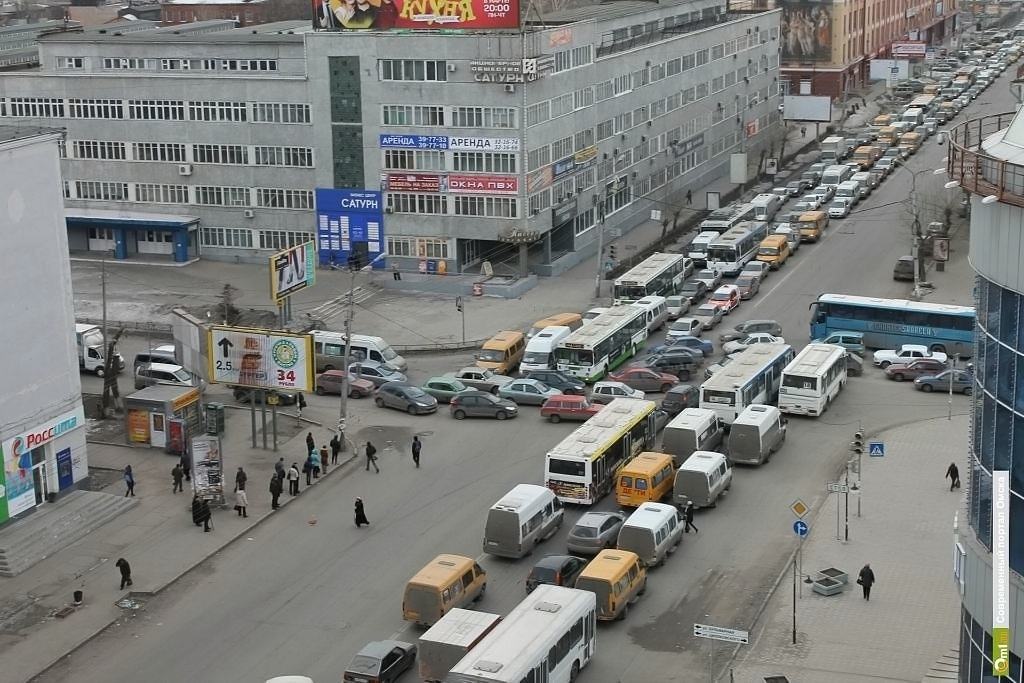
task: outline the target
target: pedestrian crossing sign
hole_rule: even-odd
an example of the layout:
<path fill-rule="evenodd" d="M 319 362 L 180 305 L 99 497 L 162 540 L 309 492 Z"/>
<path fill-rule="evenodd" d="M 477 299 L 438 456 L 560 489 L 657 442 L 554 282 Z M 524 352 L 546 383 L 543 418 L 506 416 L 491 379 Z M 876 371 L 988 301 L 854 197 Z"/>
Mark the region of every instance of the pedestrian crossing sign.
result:
<path fill-rule="evenodd" d="M 885 453 L 885 446 L 884 442 L 869 442 L 869 456 L 874 457 L 884 457 Z"/>

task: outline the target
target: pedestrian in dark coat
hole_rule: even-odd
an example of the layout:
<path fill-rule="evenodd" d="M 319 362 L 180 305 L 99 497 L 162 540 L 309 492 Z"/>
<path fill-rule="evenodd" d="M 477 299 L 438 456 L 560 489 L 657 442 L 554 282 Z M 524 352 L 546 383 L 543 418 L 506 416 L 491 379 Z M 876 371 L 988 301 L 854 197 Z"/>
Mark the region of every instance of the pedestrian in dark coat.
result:
<path fill-rule="evenodd" d="M 203 532 L 209 532 L 212 528 L 211 524 L 212 518 L 211 511 L 208 502 L 204 499 L 200 498 L 198 494 L 195 493 L 192 504 L 192 515 L 193 521 L 196 526 L 203 525 Z"/>
<path fill-rule="evenodd" d="M 236 491 L 241 490 L 245 490 L 247 479 L 247 475 L 242 467 L 238 467 L 235 478 Z"/>
<path fill-rule="evenodd" d="M 321 448 L 319 452 L 319 457 L 322 470 L 325 475 L 327 472 L 329 458 L 329 454 L 326 443 Z"/>
<path fill-rule="evenodd" d="M 308 453 L 313 453 L 315 449 L 315 440 L 310 431 L 307 434 L 306 441 Z"/>
<path fill-rule="evenodd" d="M 420 466 L 420 458 L 421 448 L 422 444 L 418 437 L 414 435 L 413 441 L 411 446 L 412 456 L 414 462 L 417 468 L 421 467 Z"/>
<path fill-rule="evenodd" d="M 686 195 L 686 202 L 687 206 L 692 205 L 692 190 L 688 189 Z"/>
<path fill-rule="evenodd" d="M 275 472 L 283 482 L 286 478 L 286 470 L 283 457 L 282 456 L 276 464 L 275 462 Z"/>
<path fill-rule="evenodd" d="M 191 469 L 191 460 L 188 454 L 183 454 L 180 458 L 180 464 L 184 473 L 185 479 L 187 481 L 191 481 L 191 477 L 190 473 Z"/>
<path fill-rule="evenodd" d="M 958 468 L 954 461 L 949 466 L 946 472 L 945 477 L 950 479 L 951 483 L 950 487 L 950 491 L 960 488 L 960 478 Z"/>
<path fill-rule="evenodd" d="M 332 438 L 330 442 L 331 452 L 331 464 L 333 465 L 337 464 L 341 447 L 341 441 L 337 433 Z"/>
<path fill-rule="evenodd" d="M 283 490 L 283 486 L 281 481 L 275 473 L 271 480 L 269 488 L 272 498 L 272 509 L 275 510 L 280 507 L 278 500 Z"/>
<path fill-rule="evenodd" d="M 865 564 L 863 568 L 860 570 L 857 582 L 862 586 L 863 596 L 864 600 L 869 600 L 872 585 L 875 583 L 876 579 L 872 569 L 871 569 L 869 564 Z"/>
<path fill-rule="evenodd" d="M 183 491 L 183 484 L 184 472 L 180 464 L 176 464 L 174 468 L 172 468 L 171 475 L 172 473 L 173 486 L 172 493 Z"/>
<path fill-rule="evenodd" d="M 313 471 L 312 454 L 308 454 L 303 466 L 302 471 L 306 476 L 307 486 L 310 486 L 312 482 L 311 480 Z"/>
<path fill-rule="evenodd" d="M 378 474 L 380 471 L 377 464 L 376 449 L 371 442 L 367 441 L 365 448 L 366 466 L 366 471 L 369 471 L 371 464 L 375 470 Z"/>
<path fill-rule="evenodd" d="M 134 497 L 134 489 L 135 481 L 131 465 L 127 465 L 123 472 L 123 476 L 126 486 L 125 497 L 131 496 Z"/>
<path fill-rule="evenodd" d="M 368 525 L 370 524 L 365 514 L 364 505 L 362 499 L 357 497 L 355 500 L 354 509 L 355 525 L 356 523 L 357 528 L 361 527 L 363 524 Z"/>
<path fill-rule="evenodd" d="M 119 569 L 121 577 L 120 590 L 124 590 L 125 586 L 129 586 L 134 585 L 131 576 L 131 569 L 129 563 L 124 558 L 120 558 L 115 562 L 115 566 Z"/>
<path fill-rule="evenodd" d="M 293 496 L 298 495 L 299 491 L 299 486 L 300 472 L 297 463 L 293 463 L 287 473 L 287 477 L 289 484 L 289 493 Z"/>
<path fill-rule="evenodd" d="M 693 524 L 694 508 L 693 502 L 689 501 L 684 509 L 683 514 L 685 525 L 684 532 L 688 534 L 692 527 L 695 533 L 699 533 L 699 529 Z"/>

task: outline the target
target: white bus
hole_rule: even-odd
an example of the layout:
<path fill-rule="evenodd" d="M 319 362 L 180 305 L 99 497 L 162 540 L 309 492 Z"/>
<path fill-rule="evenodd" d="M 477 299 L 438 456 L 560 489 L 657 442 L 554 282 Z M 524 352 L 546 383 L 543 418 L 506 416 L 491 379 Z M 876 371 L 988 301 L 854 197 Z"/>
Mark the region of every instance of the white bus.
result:
<path fill-rule="evenodd" d="M 652 255 L 614 281 L 614 305 L 630 304 L 649 295 L 666 296 L 677 293 L 684 279 L 684 262 L 685 258 L 682 254 L 660 253 Z"/>
<path fill-rule="evenodd" d="M 755 210 L 753 204 L 732 204 L 719 209 L 713 210 L 699 226 L 699 231 L 710 231 L 722 233 L 736 226 L 743 221 L 748 221 L 754 218 Z"/>
<path fill-rule="evenodd" d="M 761 242 L 767 237 L 767 223 L 761 222 L 744 222 L 722 234 L 709 245 L 707 253 L 707 267 L 727 276 L 734 276 L 740 273 L 745 265 L 754 259 Z"/>
<path fill-rule="evenodd" d="M 782 413 L 816 416 L 824 413 L 846 383 L 847 379 L 846 348 L 832 344 L 810 343 L 783 370 L 777 406 Z"/>
<path fill-rule="evenodd" d="M 617 397 L 548 452 L 545 459 L 545 484 L 563 503 L 592 505 L 614 488 L 616 476 L 625 463 L 640 453 L 652 449 L 656 435 L 655 412 L 656 404 L 652 401 Z"/>
<path fill-rule="evenodd" d="M 634 355 L 637 349 L 642 348 L 648 336 L 646 310 L 630 305 L 613 307 L 592 320 L 559 342 L 555 350 L 555 359 L 558 370 L 589 382 L 596 381 Z"/>
<path fill-rule="evenodd" d="M 750 404 L 774 404 L 778 395 L 783 370 L 793 359 L 795 355 L 791 346 L 784 344 L 753 344 L 733 357 L 731 361 L 700 386 L 699 407 L 714 411 L 728 426 Z"/>
<path fill-rule="evenodd" d="M 452 668 L 445 680 L 449 683 L 569 683 L 576 680 L 580 670 L 588 664 L 596 650 L 596 594 L 566 587 L 543 584 L 538 586 Z"/>

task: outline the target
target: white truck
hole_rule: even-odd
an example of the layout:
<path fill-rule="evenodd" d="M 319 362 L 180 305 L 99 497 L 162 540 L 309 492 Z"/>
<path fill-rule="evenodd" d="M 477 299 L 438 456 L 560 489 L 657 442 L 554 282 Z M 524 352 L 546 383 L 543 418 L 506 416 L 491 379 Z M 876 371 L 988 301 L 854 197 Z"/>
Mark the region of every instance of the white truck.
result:
<path fill-rule="evenodd" d="M 925 345 L 905 344 L 895 350 L 877 350 L 873 356 L 873 364 L 884 369 L 893 364 L 900 364 L 923 358 L 930 358 L 945 363 L 948 355 L 939 351 L 930 351 Z"/>
<path fill-rule="evenodd" d="M 438 683 L 445 680 L 452 668 L 482 639 L 501 621 L 501 616 L 483 612 L 454 608 L 447 613 L 430 628 L 420 636 L 418 646 L 418 672 L 421 679 L 430 683 Z"/>
<path fill-rule="evenodd" d="M 831 136 L 826 138 L 821 142 L 819 162 L 831 164 L 838 164 L 850 153 L 850 147 L 845 138 L 838 136 Z"/>
<path fill-rule="evenodd" d="M 105 341 L 101 328 L 95 325 L 76 323 L 75 331 L 80 370 L 92 372 L 101 377 L 104 375 L 105 369 L 104 355 L 105 349 Z M 115 364 L 116 371 L 119 372 L 125 368 L 125 362 L 121 355 L 117 354 Z"/>

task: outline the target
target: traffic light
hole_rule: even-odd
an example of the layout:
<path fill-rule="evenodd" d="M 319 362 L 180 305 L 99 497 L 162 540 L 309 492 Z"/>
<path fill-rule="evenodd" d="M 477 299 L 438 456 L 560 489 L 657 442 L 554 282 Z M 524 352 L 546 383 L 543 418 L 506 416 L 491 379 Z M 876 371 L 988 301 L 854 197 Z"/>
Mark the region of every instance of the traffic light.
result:
<path fill-rule="evenodd" d="M 612 244 L 608 248 L 609 257 L 614 260 L 618 259 L 617 258 L 617 250 L 616 245 Z"/>
<path fill-rule="evenodd" d="M 850 445 L 850 450 L 857 454 L 863 453 L 864 437 L 863 431 L 859 430 L 854 434 L 854 437 Z"/>

